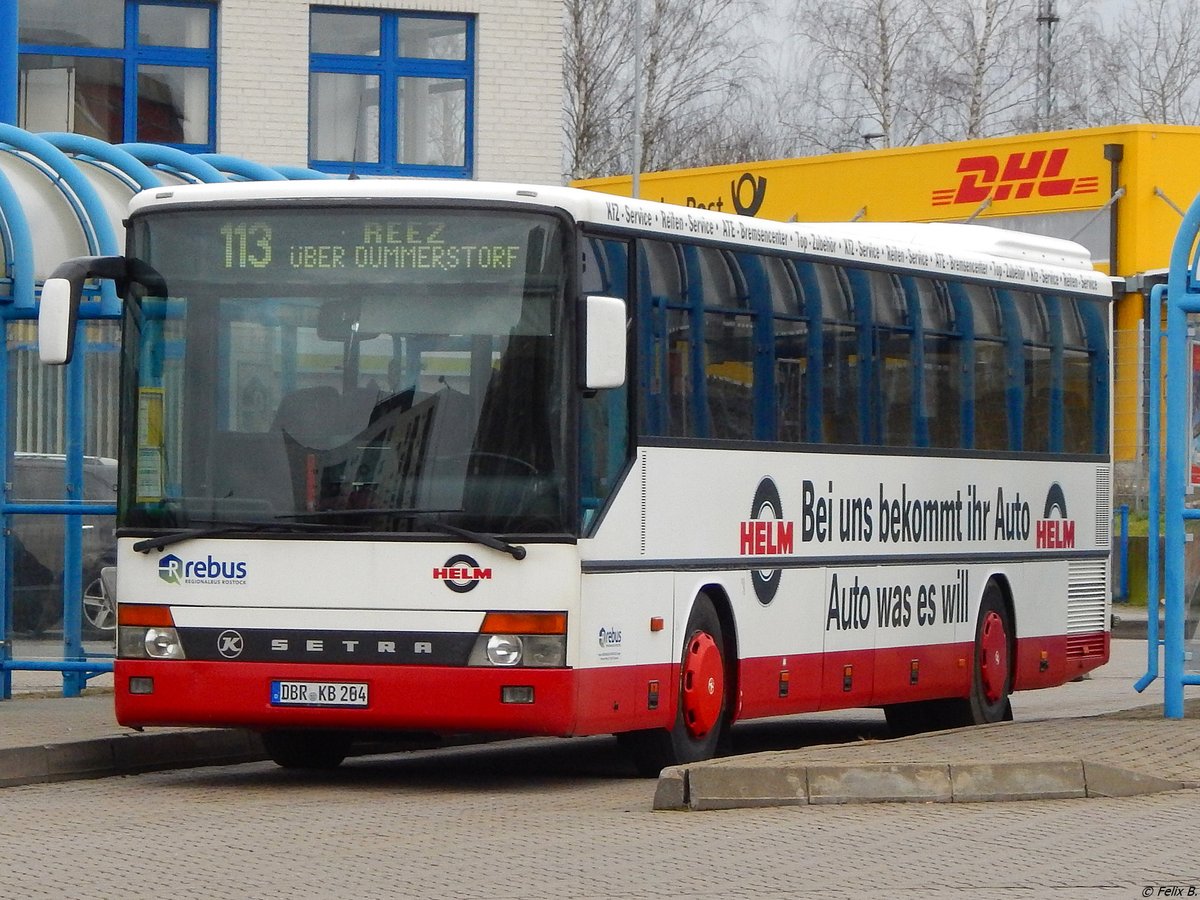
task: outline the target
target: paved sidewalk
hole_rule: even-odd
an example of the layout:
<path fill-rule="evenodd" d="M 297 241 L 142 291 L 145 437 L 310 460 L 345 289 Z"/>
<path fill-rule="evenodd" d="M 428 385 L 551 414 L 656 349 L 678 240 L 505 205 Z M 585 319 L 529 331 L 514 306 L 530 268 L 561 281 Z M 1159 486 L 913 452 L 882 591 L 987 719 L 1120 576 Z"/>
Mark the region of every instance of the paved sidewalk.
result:
<path fill-rule="evenodd" d="M 13 700 L 0 702 L 0 787 L 24 784 L 91 778 L 173 768 L 227 764 L 266 758 L 260 742 L 254 733 L 228 729 L 156 729 L 139 733 L 116 724 L 111 689 L 89 687 L 80 698 L 14 694 Z"/>
<path fill-rule="evenodd" d="M 1090 717 L 1004 723 L 890 740 L 861 742 L 746 755 L 666 769 L 658 780 L 654 808 L 702 810 L 791 805 L 878 802 L 966 802 L 1126 796 L 1200 787 L 1200 698 L 1186 700 L 1183 720 L 1165 720 L 1160 704 Z"/>

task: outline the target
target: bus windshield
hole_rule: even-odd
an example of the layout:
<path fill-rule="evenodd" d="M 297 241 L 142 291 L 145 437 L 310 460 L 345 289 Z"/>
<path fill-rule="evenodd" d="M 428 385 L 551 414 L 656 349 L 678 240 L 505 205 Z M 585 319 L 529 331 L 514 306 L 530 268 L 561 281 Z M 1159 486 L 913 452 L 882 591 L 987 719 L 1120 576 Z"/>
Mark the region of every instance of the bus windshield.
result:
<path fill-rule="evenodd" d="M 565 227 L 552 216 L 522 212 L 291 203 L 285 207 L 172 208 L 137 217 L 130 224 L 130 255 L 162 277 L 152 289 L 136 283 L 129 288 L 124 323 L 124 399 L 121 424 L 124 467 L 118 525 L 133 528 L 196 528 L 259 522 L 294 523 L 305 534 L 318 522 L 358 532 L 425 531 L 447 526 L 484 532 L 547 533 L 567 530 L 563 416 L 566 364 L 563 337 Z"/>

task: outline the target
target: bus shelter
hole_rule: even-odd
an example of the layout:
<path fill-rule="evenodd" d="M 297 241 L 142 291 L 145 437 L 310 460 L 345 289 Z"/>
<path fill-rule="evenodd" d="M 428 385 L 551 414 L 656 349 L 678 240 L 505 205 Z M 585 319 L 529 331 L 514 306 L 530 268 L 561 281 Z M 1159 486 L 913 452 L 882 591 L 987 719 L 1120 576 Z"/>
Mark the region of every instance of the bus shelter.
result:
<path fill-rule="evenodd" d="M 80 134 L 34 133 L 0 123 L 0 317 L 4 330 L 0 359 L 6 376 L 0 383 L 0 462 L 5 490 L 0 506 L 0 574 L 0 699 L 12 698 L 13 672 L 36 670 L 62 673 L 62 695 L 77 697 L 90 678 L 111 670 L 115 625 L 114 604 L 98 571 L 115 560 L 115 467 L 120 303 L 111 282 L 87 289 L 81 307 L 74 360 L 66 367 L 42 367 L 38 361 L 36 320 L 41 285 L 61 261 L 75 256 L 120 254 L 124 244 L 123 220 L 128 199 L 141 190 L 198 182 L 324 178 L 325 174 L 299 167 L 272 167 L 220 154 L 192 154 L 152 143 L 112 145 Z"/>

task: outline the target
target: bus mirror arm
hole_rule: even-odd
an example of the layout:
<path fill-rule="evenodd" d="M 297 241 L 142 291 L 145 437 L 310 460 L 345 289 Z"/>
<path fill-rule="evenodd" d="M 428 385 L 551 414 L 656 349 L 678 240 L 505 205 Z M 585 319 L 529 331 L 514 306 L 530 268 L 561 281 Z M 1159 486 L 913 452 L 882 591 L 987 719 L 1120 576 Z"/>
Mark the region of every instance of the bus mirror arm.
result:
<path fill-rule="evenodd" d="M 580 345 L 583 349 L 582 372 L 582 387 L 586 390 L 594 390 L 621 387 L 626 381 L 627 352 L 626 305 L 623 299 L 607 296 L 591 295 L 583 298 L 580 320 L 583 331 Z"/>
<path fill-rule="evenodd" d="M 64 364 L 70 362 L 73 355 L 74 339 L 84 281 L 95 278 L 108 278 L 116 282 L 118 294 L 124 295 L 130 281 L 136 281 L 144 285 L 152 296 L 166 296 L 166 282 L 155 269 L 140 260 L 117 256 L 101 257 L 76 257 L 58 265 L 43 285 L 39 305 L 39 351 L 42 364 Z"/>
<path fill-rule="evenodd" d="M 40 360 L 45 364 L 67 364 L 73 356 L 75 330 L 84 281 L 90 278 L 110 278 L 122 283 L 127 279 L 128 267 L 125 257 L 78 257 L 59 264 L 45 281 L 40 294 L 38 324 Z"/>

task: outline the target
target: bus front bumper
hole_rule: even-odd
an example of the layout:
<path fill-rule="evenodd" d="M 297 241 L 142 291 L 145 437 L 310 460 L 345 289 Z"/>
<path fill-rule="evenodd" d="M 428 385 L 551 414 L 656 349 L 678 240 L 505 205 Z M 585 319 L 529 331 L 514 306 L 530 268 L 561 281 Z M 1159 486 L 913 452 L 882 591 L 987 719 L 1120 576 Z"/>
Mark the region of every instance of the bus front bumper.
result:
<path fill-rule="evenodd" d="M 576 675 L 572 669 L 325 665 L 191 661 L 116 660 L 114 667 L 116 718 L 122 726 L 238 727 L 259 730 L 319 728 L 371 732 L 504 732 L 537 735 L 568 735 L 575 726 Z"/>

